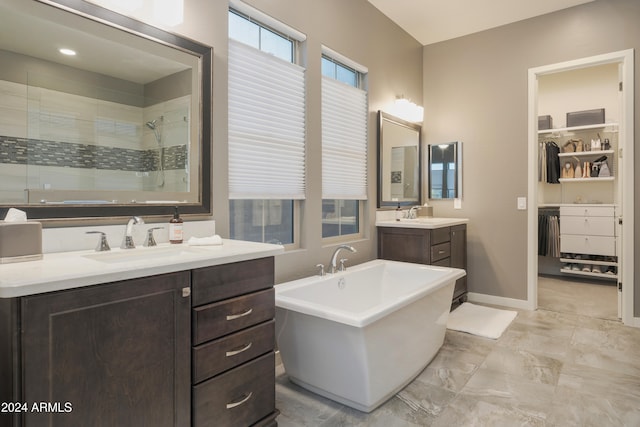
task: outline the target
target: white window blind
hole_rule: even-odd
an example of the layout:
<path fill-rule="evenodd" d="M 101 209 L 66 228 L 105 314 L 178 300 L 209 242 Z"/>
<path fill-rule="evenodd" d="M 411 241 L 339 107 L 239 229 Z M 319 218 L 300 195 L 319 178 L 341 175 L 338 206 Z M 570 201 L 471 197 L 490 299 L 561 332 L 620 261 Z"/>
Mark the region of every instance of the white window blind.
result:
<path fill-rule="evenodd" d="M 229 39 L 229 56 L 228 60 L 229 74 L 229 198 L 234 199 L 305 199 L 305 92 L 304 69 L 236 41 Z"/>
<path fill-rule="evenodd" d="M 348 85 L 331 78 L 323 77 L 322 82 L 322 185 L 323 199 L 362 200 L 367 200 L 367 126 L 368 104 L 366 91 Z"/>

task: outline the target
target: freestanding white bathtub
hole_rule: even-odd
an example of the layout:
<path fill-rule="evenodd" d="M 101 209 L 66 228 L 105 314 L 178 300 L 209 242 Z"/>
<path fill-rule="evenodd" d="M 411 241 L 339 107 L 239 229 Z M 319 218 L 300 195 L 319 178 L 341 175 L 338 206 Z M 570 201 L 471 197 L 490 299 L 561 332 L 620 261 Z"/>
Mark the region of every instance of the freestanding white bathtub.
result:
<path fill-rule="evenodd" d="M 291 381 L 311 391 L 364 412 L 370 412 L 408 384 L 426 367 L 443 344 L 455 281 L 466 274 L 464 270 L 383 260 L 375 260 L 352 267 L 347 271 L 331 275 L 310 277 L 276 285 L 276 336 L 284 367 Z"/>

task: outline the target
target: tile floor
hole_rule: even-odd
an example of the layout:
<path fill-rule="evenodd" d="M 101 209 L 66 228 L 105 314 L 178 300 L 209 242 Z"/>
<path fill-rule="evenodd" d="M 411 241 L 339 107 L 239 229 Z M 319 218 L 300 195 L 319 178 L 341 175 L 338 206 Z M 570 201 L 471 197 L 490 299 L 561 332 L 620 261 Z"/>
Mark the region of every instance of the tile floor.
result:
<path fill-rule="evenodd" d="M 281 413 L 277 420 L 280 427 L 317 426 L 372 426 L 389 427 L 420 426 L 598 426 L 640 426 L 640 329 L 626 327 L 616 320 L 610 320 L 611 307 L 595 314 L 596 303 L 591 302 L 592 312 L 575 303 L 575 296 L 592 295 L 590 299 L 613 301 L 618 307 L 614 287 L 595 288 L 570 282 L 555 284 L 548 282 L 540 285 L 540 309 L 535 312 L 521 311 L 498 341 L 447 330 L 444 344 L 434 359 L 422 373 L 402 391 L 370 414 L 362 413 L 306 391 L 288 381 L 282 365 L 276 367 L 276 404 Z M 574 296 L 572 304 L 560 302 L 567 296 Z"/>

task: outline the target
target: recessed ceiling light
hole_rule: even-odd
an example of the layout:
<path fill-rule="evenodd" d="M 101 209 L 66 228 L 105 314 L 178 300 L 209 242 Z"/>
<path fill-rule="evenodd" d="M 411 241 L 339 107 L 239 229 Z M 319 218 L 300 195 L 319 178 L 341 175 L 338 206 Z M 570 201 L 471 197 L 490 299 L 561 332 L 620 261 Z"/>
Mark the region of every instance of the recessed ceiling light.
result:
<path fill-rule="evenodd" d="M 59 52 L 65 55 L 70 56 L 75 56 L 76 54 L 77 53 L 73 50 L 65 48 L 61 48 L 60 50 L 59 48 Z"/>

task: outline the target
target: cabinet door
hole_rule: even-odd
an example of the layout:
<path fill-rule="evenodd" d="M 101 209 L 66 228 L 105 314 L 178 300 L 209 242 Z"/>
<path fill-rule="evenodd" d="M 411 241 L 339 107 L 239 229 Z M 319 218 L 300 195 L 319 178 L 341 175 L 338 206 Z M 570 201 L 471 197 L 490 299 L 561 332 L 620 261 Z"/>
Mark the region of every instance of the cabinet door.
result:
<path fill-rule="evenodd" d="M 466 243 L 467 239 L 466 234 L 466 225 L 460 225 L 451 227 L 451 267 L 467 269 L 467 252 Z M 467 292 L 467 277 L 465 276 L 456 281 L 453 297 L 454 300 L 458 298 Z"/>
<path fill-rule="evenodd" d="M 182 288 L 189 286 L 190 279 L 189 272 L 180 272 L 22 298 L 23 333 L 22 338 L 24 402 L 44 402 L 51 405 L 45 412 L 28 412 L 25 416 L 25 426 L 189 426 L 190 420 L 190 300 L 183 296 Z"/>
<path fill-rule="evenodd" d="M 381 227 L 378 230 L 378 254 L 379 258 L 389 260 L 428 264 L 430 253 L 430 230 L 407 228 Z"/>

